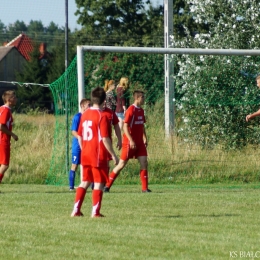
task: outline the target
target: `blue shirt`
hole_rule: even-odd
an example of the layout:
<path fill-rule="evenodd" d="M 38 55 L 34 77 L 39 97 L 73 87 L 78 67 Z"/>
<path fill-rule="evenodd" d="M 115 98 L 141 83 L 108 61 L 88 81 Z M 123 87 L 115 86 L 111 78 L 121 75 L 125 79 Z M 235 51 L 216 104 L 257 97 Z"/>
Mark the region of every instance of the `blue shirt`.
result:
<path fill-rule="evenodd" d="M 79 113 L 75 115 L 72 120 L 71 131 L 75 131 L 77 132 L 79 127 L 81 116 L 83 114 Z M 81 151 L 80 148 L 78 141 L 78 139 L 77 138 L 73 136 L 72 143 L 72 153 L 77 153 Z"/>

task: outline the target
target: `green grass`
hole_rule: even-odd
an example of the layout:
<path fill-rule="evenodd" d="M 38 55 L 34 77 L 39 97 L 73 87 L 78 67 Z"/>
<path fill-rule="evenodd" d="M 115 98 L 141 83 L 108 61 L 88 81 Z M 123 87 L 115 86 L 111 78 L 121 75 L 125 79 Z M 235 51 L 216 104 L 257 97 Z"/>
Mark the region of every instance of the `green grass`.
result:
<path fill-rule="evenodd" d="M 153 122 L 151 117 L 147 124 L 148 146 L 149 180 L 150 184 L 196 184 L 200 183 L 204 184 L 223 183 L 257 183 L 260 179 L 260 170 L 259 149 L 256 147 L 248 146 L 243 149 L 227 151 L 217 147 L 213 149 L 204 149 L 195 144 L 187 143 L 175 136 L 165 139 L 163 123 Z M 14 114 L 14 131 L 19 137 L 18 142 L 12 142 L 11 149 L 11 159 L 10 166 L 3 180 L 4 184 L 45 184 L 53 158 L 56 164 L 52 164 L 53 167 L 52 176 L 55 181 L 57 176 L 61 179 L 63 185 L 67 184 L 67 172 L 65 172 L 65 139 L 64 118 L 56 118 L 64 123 L 59 128 L 59 133 L 54 137 L 55 116 L 46 114 L 30 115 Z M 139 166 L 136 160 L 130 160 L 120 176 L 117 180 L 117 184 L 139 184 Z M 57 145 L 53 150 L 54 138 Z M 71 155 L 69 151 L 69 161 Z"/>
<path fill-rule="evenodd" d="M 87 193 L 85 199 L 82 210 L 85 216 L 78 218 L 70 218 L 74 200 L 74 193 L 70 193 L 66 187 L 62 187 L 39 185 L 14 185 L 4 184 L 0 186 L 1 207 L 0 212 L 0 259 L 19 259 L 23 260 L 32 259 L 62 260 L 67 259 L 185 259 L 230 259 L 230 252 L 259 252 L 260 201 L 259 203 L 260 185 L 256 184 L 245 184 L 178 185 L 151 185 L 152 193 L 146 195 L 140 192 L 140 185 L 114 185 L 109 194 L 104 194 L 101 212 L 107 217 L 96 219 L 90 218 L 91 206 L 91 192 Z"/>

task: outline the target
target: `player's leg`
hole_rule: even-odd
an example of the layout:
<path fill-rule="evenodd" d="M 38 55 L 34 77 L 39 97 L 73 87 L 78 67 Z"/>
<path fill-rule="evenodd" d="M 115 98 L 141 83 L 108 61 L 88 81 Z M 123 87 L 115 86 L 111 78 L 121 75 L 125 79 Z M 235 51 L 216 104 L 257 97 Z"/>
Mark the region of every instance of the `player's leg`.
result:
<path fill-rule="evenodd" d="M 104 192 L 109 192 L 111 187 L 121 171 L 126 165 L 128 161 L 129 160 L 124 160 L 120 159 L 119 162 L 112 171 L 109 175 L 109 178 L 104 189 Z"/>
<path fill-rule="evenodd" d="M 80 163 L 80 152 L 72 152 L 72 163 L 71 168 L 69 174 L 69 188 L 72 192 L 74 190 L 75 182 L 75 176 L 77 168 L 77 167 Z"/>
<path fill-rule="evenodd" d="M 102 201 L 103 195 L 103 190 L 108 178 L 107 167 L 103 167 L 95 168 L 97 167 L 92 167 L 92 170 L 94 182 L 94 187 L 92 191 L 92 212 L 91 217 L 93 218 L 103 217 L 105 216 L 100 213 Z"/>
<path fill-rule="evenodd" d="M 140 178 L 142 185 L 142 192 L 151 192 L 150 188 L 149 190 L 148 187 L 148 172 L 147 167 L 148 165 L 147 156 L 141 156 L 137 158 L 140 164 Z"/>
<path fill-rule="evenodd" d="M 10 145 L 6 144 L 8 145 L 1 144 L 0 147 L 0 183 L 1 183 L 5 173 L 9 167 L 10 157 Z"/>
<path fill-rule="evenodd" d="M 132 158 L 132 154 L 133 152 L 128 144 L 123 144 L 119 162 L 118 165 L 117 164 L 109 175 L 109 179 L 107 183 L 106 182 L 106 186 L 104 189 L 105 192 L 109 192 L 111 187 L 121 171 L 126 165 L 130 157 L 131 158 Z"/>
<path fill-rule="evenodd" d="M 0 183 L 1 183 L 3 178 L 6 171 L 9 167 L 9 165 L 7 165 L 1 164 L 0 167 Z"/>
<path fill-rule="evenodd" d="M 73 210 L 71 214 L 72 217 L 77 216 L 83 216 L 81 209 L 83 201 L 84 201 L 85 195 L 89 186 L 90 186 L 93 181 L 91 167 L 87 166 L 83 166 L 82 173 L 82 180 L 76 191 L 74 205 Z"/>
<path fill-rule="evenodd" d="M 139 146 L 138 144 L 137 154 L 137 158 L 140 164 L 140 178 L 142 185 L 142 192 L 151 192 L 150 188 L 149 190 L 148 187 L 148 167 L 147 152 L 146 148 L 144 144 L 140 144 Z"/>

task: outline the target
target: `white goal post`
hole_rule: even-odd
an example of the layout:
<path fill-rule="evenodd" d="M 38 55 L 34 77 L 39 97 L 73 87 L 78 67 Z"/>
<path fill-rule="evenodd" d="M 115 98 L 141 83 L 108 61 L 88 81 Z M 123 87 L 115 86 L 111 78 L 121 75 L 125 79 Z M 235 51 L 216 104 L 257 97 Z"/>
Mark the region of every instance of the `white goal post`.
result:
<path fill-rule="evenodd" d="M 215 55 L 238 56 L 260 56 L 260 50 L 236 49 L 206 49 L 184 48 L 162 48 L 140 47 L 134 47 L 100 46 L 77 46 L 77 59 L 78 81 L 78 98 L 79 104 L 81 99 L 85 97 L 84 82 L 84 52 L 88 52 L 123 53 L 131 53 L 154 54 L 177 54 L 200 55 Z M 174 115 L 169 114 L 174 112 L 170 109 L 174 104 L 174 100 L 166 92 L 168 90 L 165 90 L 165 96 L 169 100 L 165 100 L 165 133 L 168 137 L 174 126 Z M 168 87 L 174 88 L 174 84 Z M 174 90 L 171 91 L 174 93 Z"/>

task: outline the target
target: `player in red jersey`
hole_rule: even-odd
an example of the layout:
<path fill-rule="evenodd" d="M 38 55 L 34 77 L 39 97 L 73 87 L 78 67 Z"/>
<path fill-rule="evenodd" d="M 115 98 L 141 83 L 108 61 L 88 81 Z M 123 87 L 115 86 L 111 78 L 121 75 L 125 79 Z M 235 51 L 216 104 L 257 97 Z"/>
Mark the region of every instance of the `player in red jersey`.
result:
<path fill-rule="evenodd" d="M 142 185 L 142 192 L 152 192 L 148 187 L 148 173 L 147 166 L 148 168 L 147 153 L 146 149 L 147 145 L 147 139 L 145 130 L 144 126 L 145 120 L 144 111 L 141 107 L 144 103 L 144 92 L 139 90 L 135 90 L 133 94 L 134 100 L 134 104 L 129 107 L 126 111 L 124 123 L 123 128 L 124 132 L 122 146 L 122 150 L 119 163 L 112 171 L 109 176 L 109 180 L 106 184 L 104 191 L 108 193 L 112 185 L 122 169 L 124 168 L 127 163 L 129 159 L 134 158 L 138 159 L 140 166 L 140 177 Z"/>
<path fill-rule="evenodd" d="M 18 136 L 13 133 L 12 130 L 13 119 L 11 111 L 11 107 L 15 106 L 17 101 L 15 91 L 11 90 L 7 91 L 5 91 L 2 96 L 3 101 L 4 105 L 0 107 L 0 184 L 9 165 L 10 159 L 10 140 L 12 136 L 15 141 L 19 140 L 18 139 Z"/>
<path fill-rule="evenodd" d="M 102 111 L 106 97 L 106 94 L 103 88 L 97 87 L 91 91 L 91 99 L 93 106 L 86 110 L 82 115 L 78 132 L 78 138 L 81 150 L 82 179 L 80 184 L 76 191 L 74 207 L 71 216 L 82 216 L 81 209 L 82 204 L 88 187 L 94 182 L 94 187 L 92 193 L 92 217 L 104 217 L 100 212 L 104 186 L 108 179 L 107 165 L 109 153 L 116 165 L 118 163 L 118 159 L 113 149 L 110 137 L 111 126 L 107 117 Z"/>

